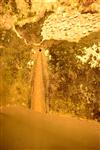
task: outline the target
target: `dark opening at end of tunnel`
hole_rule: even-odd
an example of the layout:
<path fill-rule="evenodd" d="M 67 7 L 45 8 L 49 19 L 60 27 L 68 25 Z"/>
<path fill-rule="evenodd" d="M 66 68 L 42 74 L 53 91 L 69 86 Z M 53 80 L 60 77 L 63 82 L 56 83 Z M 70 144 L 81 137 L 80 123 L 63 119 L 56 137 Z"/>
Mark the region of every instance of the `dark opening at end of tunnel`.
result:
<path fill-rule="evenodd" d="M 39 53 L 40 52 L 43 50 L 39 49 Z"/>

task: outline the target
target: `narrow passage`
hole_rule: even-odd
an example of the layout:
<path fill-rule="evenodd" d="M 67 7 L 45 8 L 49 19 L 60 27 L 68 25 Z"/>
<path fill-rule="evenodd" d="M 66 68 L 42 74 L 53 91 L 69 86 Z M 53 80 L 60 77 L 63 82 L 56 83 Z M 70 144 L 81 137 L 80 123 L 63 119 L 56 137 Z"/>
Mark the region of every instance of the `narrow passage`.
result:
<path fill-rule="evenodd" d="M 45 103 L 45 89 L 43 79 L 43 66 L 42 59 L 43 55 L 41 50 L 39 50 L 37 56 L 37 61 L 35 67 L 35 71 L 34 78 L 32 95 L 31 104 L 31 109 L 38 112 L 46 112 Z"/>

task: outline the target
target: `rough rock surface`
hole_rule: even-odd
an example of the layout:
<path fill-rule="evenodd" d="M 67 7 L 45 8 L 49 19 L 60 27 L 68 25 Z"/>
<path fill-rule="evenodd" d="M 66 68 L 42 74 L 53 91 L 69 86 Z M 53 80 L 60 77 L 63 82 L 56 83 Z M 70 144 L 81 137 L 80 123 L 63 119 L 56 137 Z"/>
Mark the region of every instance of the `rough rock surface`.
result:
<path fill-rule="evenodd" d="M 43 36 L 43 40 L 48 40 L 52 39 L 57 40 L 66 40 L 70 41 L 77 42 L 82 38 L 89 35 L 92 32 L 98 32 L 100 29 L 100 13 L 96 13 L 92 14 L 88 13 L 86 14 L 82 14 L 75 10 L 71 10 L 73 11 L 65 12 L 56 12 L 50 15 L 45 21 L 43 25 L 41 35 Z"/>

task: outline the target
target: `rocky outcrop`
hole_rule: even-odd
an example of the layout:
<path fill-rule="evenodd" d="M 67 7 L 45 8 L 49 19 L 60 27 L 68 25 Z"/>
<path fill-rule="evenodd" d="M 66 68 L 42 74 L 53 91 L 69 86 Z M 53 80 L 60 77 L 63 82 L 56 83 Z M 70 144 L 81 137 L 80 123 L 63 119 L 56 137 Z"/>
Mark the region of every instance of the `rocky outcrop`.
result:
<path fill-rule="evenodd" d="M 57 40 L 65 40 L 77 42 L 78 41 L 82 38 L 88 36 L 90 33 L 99 31 L 100 29 L 100 13 L 90 14 L 91 13 L 86 14 L 82 14 L 75 10 L 71 10 L 73 11 L 65 12 L 56 12 L 50 15 L 45 21 L 43 25 L 41 35 L 43 36 L 43 40 L 48 40 L 52 39 Z"/>

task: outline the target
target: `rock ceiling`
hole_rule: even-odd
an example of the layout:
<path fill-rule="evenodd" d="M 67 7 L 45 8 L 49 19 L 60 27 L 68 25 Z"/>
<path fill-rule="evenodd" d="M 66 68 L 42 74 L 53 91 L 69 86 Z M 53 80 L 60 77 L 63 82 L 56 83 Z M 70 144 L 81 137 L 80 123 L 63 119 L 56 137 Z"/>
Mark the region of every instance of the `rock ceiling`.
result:
<path fill-rule="evenodd" d="M 74 41 L 77 42 L 82 38 L 87 36 L 92 32 L 96 32 L 100 31 L 100 13 L 96 13 L 92 14 L 88 13 L 89 14 L 80 14 L 79 12 L 75 11 L 71 11 L 67 12 L 59 12 L 61 13 L 56 12 L 50 15 L 45 21 L 43 25 L 41 35 L 43 36 L 43 40 L 48 40 L 52 39 L 57 40 L 66 40 L 74 42 Z"/>

